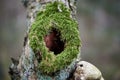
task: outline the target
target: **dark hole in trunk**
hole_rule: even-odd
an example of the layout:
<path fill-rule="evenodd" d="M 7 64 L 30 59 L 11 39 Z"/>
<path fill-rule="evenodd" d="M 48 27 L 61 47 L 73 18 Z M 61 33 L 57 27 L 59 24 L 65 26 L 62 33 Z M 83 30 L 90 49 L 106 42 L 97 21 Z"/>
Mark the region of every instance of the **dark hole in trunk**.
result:
<path fill-rule="evenodd" d="M 65 41 L 62 41 L 60 37 L 61 35 L 60 31 L 54 28 L 53 27 L 49 34 L 44 37 L 44 39 L 46 46 L 49 50 L 49 51 L 53 51 L 55 55 L 61 53 L 64 49 L 64 47 Z"/>

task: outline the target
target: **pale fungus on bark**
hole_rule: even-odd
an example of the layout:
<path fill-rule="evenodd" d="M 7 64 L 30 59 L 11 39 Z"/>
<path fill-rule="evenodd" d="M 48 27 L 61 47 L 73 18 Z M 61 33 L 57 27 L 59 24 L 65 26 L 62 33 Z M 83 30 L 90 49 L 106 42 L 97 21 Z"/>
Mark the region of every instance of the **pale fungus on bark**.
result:
<path fill-rule="evenodd" d="M 74 80 L 80 80 L 78 79 L 83 80 L 104 80 L 102 76 L 102 74 L 99 69 L 92 64 L 88 62 L 84 61 L 80 61 L 76 64 L 77 66 L 75 67 L 77 67 L 75 71 L 73 77 L 74 75 Z"/>

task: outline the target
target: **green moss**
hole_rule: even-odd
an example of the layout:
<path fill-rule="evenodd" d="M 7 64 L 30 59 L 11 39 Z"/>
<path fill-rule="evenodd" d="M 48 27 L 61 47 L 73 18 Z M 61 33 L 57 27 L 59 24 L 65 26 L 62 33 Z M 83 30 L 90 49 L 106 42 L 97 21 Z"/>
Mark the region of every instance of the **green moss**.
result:
<path fill-rule="evenodd" d="M 31 47 L 35 53 L 39 51 L 40 51 L 42 55 L 42 59 L 40 63 L 39 64 L 39 69 L 44 73 L 48 73 L 46 74 L 52 73 L 64 68 L 69 65 L 74 60 L 72 59 L 76 58 L 78 53 L 79 53 L 80 41 L 79 35 L 78 26 L 77 22 L 70 17 L 70 12 L 68 8 L 66 8 L 66 7 L 63 3 L 59 2 L 53 2 L 55 3 L 50 3 L 46 5 L 45 10 L 38 12 L 35 22 L 33 23 L 29 32 L 29 36 L 30 44 Z M 47 47 L 45 46 L 44 37 L 45 35 L 49 33 L 49 31 L 53 28 L 55 28 L 60 31 L 61 35 L 62 36 L 60 36 L 63 41 L 67 41 L 65 43 L 65 49 L 60 54 L 56 55 L 55 56 L 53 52 L 48 51 Z M 61 12 L 59 11 L 58 6 L 59 4 L 59 8 L 63 11 Z"/>

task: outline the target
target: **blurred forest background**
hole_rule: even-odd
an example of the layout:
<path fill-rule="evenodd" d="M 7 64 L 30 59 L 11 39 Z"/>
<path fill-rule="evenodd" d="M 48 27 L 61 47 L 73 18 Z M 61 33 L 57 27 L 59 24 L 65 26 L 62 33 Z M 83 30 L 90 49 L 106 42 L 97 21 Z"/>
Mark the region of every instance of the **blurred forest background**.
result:
<path fill-rule="evenodd" d="M 82 60 L 85 60 L 92 63 L 98 67 L 101 71 L 103 75 L 106 80 L 120 80 L 120 0 L 78 0 L 77 3 L 77 15 L 76 17 L 79 23 L 80 30 L 80 34 L 82 42 L 81 54 Z M 0 80 L 10 80 L 9 76 L 8 75 L 8 68 L 11 63 L 10 57 L 15 57 L 17 60 L 22 53 L 23 40 L 26 30 L 27 32 L 26 11 L 21 2 L 21 0 L 0 0 Z"/>

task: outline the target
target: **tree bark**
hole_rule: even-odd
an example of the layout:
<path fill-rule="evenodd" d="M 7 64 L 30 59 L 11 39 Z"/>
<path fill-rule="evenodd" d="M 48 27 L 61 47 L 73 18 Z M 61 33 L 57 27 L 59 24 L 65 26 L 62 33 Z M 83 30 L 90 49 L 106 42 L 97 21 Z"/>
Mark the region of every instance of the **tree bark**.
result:
<path fill-rule="evenodd" d="M 28 29 L 26 33 L 26 35 L 24 39 L 23 52 L 18 62 L 17 60 L 16 60 L 12 58 L 12 62 L 13 62 L 11 66 L 10 65 L 10 70 L 9 72 L 12 80 L 88 80 L 86 79 L 93 80 L 103 80 L 102 75 L 101 77 L 101 73 L 96 67 L 96 70 L 92 73 L 98 73 L 100 74 L 96 75 L 90 79 L 88 77 L 90 76 L 85 76 L 85 74 L 89 74 L 84 71 L 88 70 L 86 71 L 89 72 L 89 69 L 83 69 L 86 64 L 84 61 L 84 63 L 80 63 L 80 52 L 77 57 L 77 58 L 72 61 L 71 64 L 66 67 L 65 68 L 55 72 L 49 75 L 45 74 L 42 74 L 41 70 L 38 69 L 39 63 L 40 59 L 41 61 L 41 56 L 39 52 L 39 54 L 35 54 L 33 50 L 29 45 L 30 41 L 28 37 L 30 35 L 28 35 L 32 25 L 34 23 L 38 12 L 42 9 L 44 10 L 44 8 L 48 3 L 58 1 L 62 2 L 69 10 L 70 8 L 70 17 L 75 20 L 76 10 L 76 5 L 75 7 L 76 0 L 24 0 L 22 1 L 27 11 L 27 23 Z M 87 64 L 87 66 L 94 67 L 90 65 L 92 64 Z M 61 10 L 58 5 L 58 10 L 61 11 Z"/>

